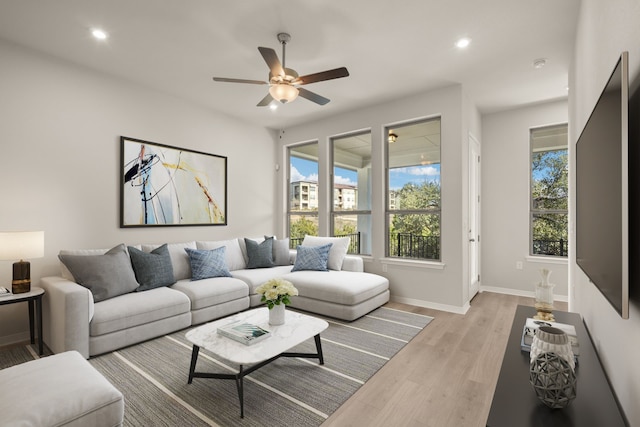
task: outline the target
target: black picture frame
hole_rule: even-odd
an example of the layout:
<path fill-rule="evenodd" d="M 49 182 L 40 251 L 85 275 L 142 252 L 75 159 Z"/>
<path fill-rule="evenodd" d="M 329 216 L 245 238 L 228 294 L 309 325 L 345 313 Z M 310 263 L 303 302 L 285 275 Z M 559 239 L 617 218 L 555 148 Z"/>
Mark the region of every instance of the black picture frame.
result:
<path fill-rule="evenodd" d="M 120 141 L 121 148 L 120 193 L 121 197 L 120 228 L 142 227 L 227 225 L 227 157 L 128 137 L 121 136 Z"/>

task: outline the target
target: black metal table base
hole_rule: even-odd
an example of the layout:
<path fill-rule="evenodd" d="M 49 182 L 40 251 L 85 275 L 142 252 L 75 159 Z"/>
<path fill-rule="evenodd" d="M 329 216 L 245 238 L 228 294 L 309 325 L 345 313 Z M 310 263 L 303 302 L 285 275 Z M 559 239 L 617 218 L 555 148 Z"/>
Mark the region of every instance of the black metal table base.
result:
<path fill-rule="evenodd" d="M 314 336 L 317 353 L 303 353 L 285 352 L 257 364 L 253 365 L 249 369 L 244 369 L 243 365 L 239 365 L 239 371 L 234 374 L 213 373 L 203 372 L 195 372 L 195 369 L 199 353 L 200 347 L 196 345 L 193 345 L 188 384 L 192 383 L 193 378 L 207 378 L 235 380 L 239 398 L 240 406 L 240 417 L 244 418 L 244 403 L 243 378 L 258 369 L 268 364 L 281 357 L 289 357 L 312 358 L 318 359 L 320 365 L 324 365 L 324 361 L 321 344 L 320 333 Z"/>

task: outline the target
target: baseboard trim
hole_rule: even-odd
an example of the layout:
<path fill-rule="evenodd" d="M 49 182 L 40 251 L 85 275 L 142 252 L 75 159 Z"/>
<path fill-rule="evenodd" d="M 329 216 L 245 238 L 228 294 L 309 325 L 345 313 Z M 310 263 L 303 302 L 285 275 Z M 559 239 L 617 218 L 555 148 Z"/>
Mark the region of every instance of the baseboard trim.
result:
<path fill-rule="evenodd" d="M 391 301 L 406 304 L 412 305 L 420 307 L 449 312 L 457 314 L 466 314 L 470 308 L 470 304 L 466 303 L 461 307 L 450 305 L 435 303 L 427 301 L 409 298 L 399 297 L 395 296 L 391 296 Z"/>
<path fill-rule="evenodd" d="M 490 292 L 509 295 L 525 297 L 535 298 L 535 292 L 531 291 L 515 290 L 510 288 L 506 288 L 486 286 L 482 285 L 480 291 L 481 292 Z M 568 296 L 560 295 L 554 295 L 554 300 L 562 302 L 568 302 Z"/>
<path fill-rule="evenodd" d="M 0 347 L 8 346 L 21 343 L 30 341 L 30 335 L 28 331 L 22 332 L 10 335 L 0 337 Z"/>

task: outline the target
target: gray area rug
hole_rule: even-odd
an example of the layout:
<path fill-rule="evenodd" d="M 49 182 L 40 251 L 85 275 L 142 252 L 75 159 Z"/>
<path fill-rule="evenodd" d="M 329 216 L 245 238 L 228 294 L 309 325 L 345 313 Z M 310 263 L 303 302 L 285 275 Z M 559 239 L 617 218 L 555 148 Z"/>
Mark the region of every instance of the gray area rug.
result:
<path fill-rule="evenodd" d="M 234 381 L 198 378 L 187 384 L 192 345 L 185 338 L 187 329 L 91 359 L 90 363 L 117 387 L 125 396 L 125 426 L 301 426 L 318 426 L 431 321 L 430 317 L 382 307 L 353 322 L 345 322 L 325 317 L 330 327 L 321 334 L 325 365 L 320 366 L 315 359 L 281 358 L 245 377 L 244 386 L 245 417 L 240 419 L 238 396 Z M 201 348 L 196 371 L 201 372 L 233 372 L 238 368 Z M 295 352 L 315 352 L 315 343 L 312 338 L 291 350 Z M 19 362 L 22 356 L 11 353 L 11 359 Z"/>

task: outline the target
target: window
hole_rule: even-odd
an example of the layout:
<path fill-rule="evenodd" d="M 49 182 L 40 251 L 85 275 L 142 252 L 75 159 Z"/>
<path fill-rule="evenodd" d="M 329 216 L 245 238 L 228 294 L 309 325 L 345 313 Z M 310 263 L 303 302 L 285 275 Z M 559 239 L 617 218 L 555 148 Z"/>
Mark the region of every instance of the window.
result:
<path fill-rule="evenodd" d="M 530 132 L 531 162 L 530 219 L 530 232 L 531 238 L 530 255 L 568 257 L 568 170 L 567 143 L 568 137 L 566 124 L 553 126 L 533 129 Z"/>
<path fill-rule="evenodd" d="M 371 254 L 371 132 L 348 135 L 331 139 L 332 150 L 333 172 L 332 176 L 333 200 L 331 211 L 332 223 L 332 235 L 337 236 L 349 236 L 351 241 L 348 253 L 359 254 Z"/>
<path fill-rule="evenodd" d="M 387 181 L 386 225 L 387 229 L 387 256 L 413 259 L 440 260 L 441 224 L 441 119 L 437 118 L 386 129 L 388 136 L 386 155 Z"/>
<path fill-rule="evenodd" d="M 293 248 L 302 243 L 305 235 L 318 236 L 318 230 L 318 142 L 290 147 L 288 151 L 289 163 L 289 200 L 287 213 L 289 228 L 290 247 Z"/>

